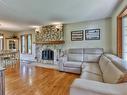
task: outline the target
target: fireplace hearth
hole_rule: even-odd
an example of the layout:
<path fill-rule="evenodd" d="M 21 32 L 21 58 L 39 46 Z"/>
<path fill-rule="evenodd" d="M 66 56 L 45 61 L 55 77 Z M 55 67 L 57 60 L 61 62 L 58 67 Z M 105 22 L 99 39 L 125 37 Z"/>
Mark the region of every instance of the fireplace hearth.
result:
<path fill-rule="evenodd" d="M 46 45 L 36 44 L 36 59 L 37 63 L 46 64 L 58 64 L 58 60 L 60 55 L 60 49 L 58 48 L 62 45 L 57 46 L 51 45 Z"/>

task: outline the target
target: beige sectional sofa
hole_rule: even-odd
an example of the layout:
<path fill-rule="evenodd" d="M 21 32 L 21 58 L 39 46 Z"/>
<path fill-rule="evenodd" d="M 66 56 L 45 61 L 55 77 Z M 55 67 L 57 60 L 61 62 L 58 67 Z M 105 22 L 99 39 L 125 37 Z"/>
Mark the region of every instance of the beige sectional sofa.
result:
<path fill-rule="evenodd" d="M 110 54 L 103 54 L 103 49 L 87 48 L 83 49 L 82 48 L 83 52 L 81 58 L 83 55 L 83 61 L 69 60 L 67 57 L 65 62 L 64 58 L 63 57 L 60 64 L 60 70 L 68 72 L 79 73 L 81 74 L 80 77 L 81 78 L 75 79 L 70 88 L 70 95 L 127 95 L 127 85 L 126 80 L 127 82 L 126 66 L 126 62 L 122 61 L 122 59 L 114 55 Z M 77 70 L 75 70 L 71 69 L 74 68 L 78 70 L 76 71 L 81 70 L 78 72 L 73 72 Z M 75 64 L 80 64 L 80 66 L 77 66 L 76 68 Z M 72 65 L 67 65 L 68 63 L 69 61 L 71 64 Z M 72 64 L 74 63 L 72 62 L 78 62 L 76 63 Z M 68 68 L 72 68 L 70 69 L 68 71 Z M 72 57 L 71 59 L 74 57 L 72 56 L 70 57 Z M 73 52 L 73 53 L 71 52 L 73 54 L 75 53 Z M 80 50 L 79 48 L 78 50 Z M 70 50 L 72 51 L 74 50 Z M 64 59 L 64 63 L 63 61 Z M 61 68 L 62 66 L 62 70 Z M 65 67 L 67 68 L 64 68 Z"/>
<path fill-rule="evenodd" d="M 81 67 L 84 61 L 85 62 L 98 62 L 100 57 L 103 53 L 103 49 L 101 48 L 73 48 L 75 49 L 70 49 L 66 50 L 66 52 L 64 56 L 59 59 L 59 70 L 62 71 L 75 73 L 80 74 L 81 72 Z"/>

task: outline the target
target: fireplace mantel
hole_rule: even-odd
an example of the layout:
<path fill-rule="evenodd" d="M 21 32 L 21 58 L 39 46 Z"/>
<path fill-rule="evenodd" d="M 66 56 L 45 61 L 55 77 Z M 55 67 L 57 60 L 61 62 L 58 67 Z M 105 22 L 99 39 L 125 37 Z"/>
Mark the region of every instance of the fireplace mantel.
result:
<path fill-rule="evenodd" d="M 34 42 L 34 44 L 40 44 L 44 45 L 53 44 L 64 44 L 66 42 L 64 40 L 60 40 L 58 41 L 48 41 L 38 42 Z"/>

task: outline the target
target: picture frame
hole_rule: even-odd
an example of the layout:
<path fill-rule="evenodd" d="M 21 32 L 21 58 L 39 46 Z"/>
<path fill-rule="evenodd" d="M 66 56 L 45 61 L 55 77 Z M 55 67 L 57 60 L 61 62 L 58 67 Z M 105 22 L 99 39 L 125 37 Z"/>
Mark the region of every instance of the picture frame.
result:
<path fill-rule="evenodd" d="M 100 29 L 88 29 L 86 30 L 85 31 L 85 40 L 100 40 Z"/>
<path fill-rule="evenodd" d="M 71 41 L 82 41 L 84 38 L 84 31 L 82 30 L 78 30 L 76 31 L 71 31 Z"/>

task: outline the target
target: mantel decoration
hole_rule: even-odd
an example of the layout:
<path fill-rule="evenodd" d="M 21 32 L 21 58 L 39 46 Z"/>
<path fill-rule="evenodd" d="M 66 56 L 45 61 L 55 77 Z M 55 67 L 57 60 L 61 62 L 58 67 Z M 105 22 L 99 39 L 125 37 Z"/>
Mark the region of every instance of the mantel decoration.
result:
<path fill-rule="evenodd" d="M 17 39 L 19 38 L 14 34 L 16 33 L 12 33 L 9 38 L 10 40 L 11 38 L 14 39 L 12 38 Z"/>
<path fill-rule="evenodd" d="M 36 31 L 35 33 L 36 35 L 35 36 L 36 42 L 34 43 L 38 44 L 42 44 L 40 43 L 45 44 L 49 44 L 47 43 L 51 44 L 55 43 L 54 44 L 56 43 L 57 44 L 63 44 L 64 42 L 64 36 L 63 29 L 63 25 L 49 25 L 47 26 L 42 26 L 40 30 L 41 31 Z"/>
<path fill-rule="evenodd" d="M 71 41 L 82 41 L 84 37 L 84 35 L 83 37 L 84 31 L 82 30 L 78 30 L 76 31 L 72 31 L 71 34 Z"/>
<path fill-rule="evenodd" d="M 85 30 L 85 40 L 100 40 L 100 29 L 87 29 L 89 30 Z"/>

